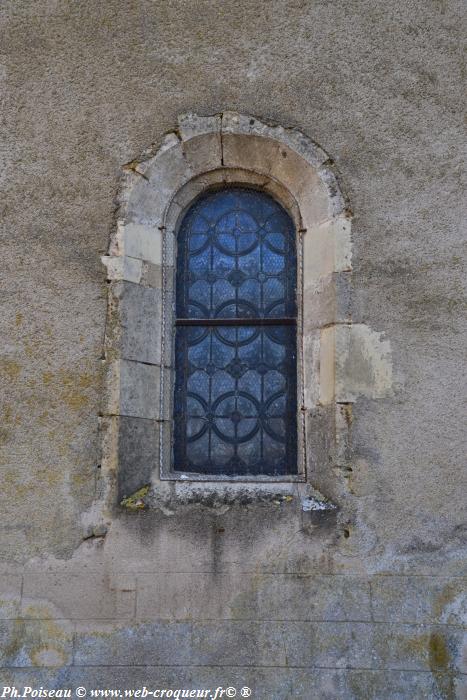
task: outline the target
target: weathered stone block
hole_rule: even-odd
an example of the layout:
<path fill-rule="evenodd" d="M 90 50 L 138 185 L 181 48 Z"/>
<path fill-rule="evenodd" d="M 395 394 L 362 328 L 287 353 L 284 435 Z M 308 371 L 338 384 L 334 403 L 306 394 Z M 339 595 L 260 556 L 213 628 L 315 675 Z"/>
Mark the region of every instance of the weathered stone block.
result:
<path fill-rule="evenodd" d="M 161 264 L 162 248 L 161 249 L 162 236 L 161 231 L 157 225 L 143 224 L 130 222 L 128 223 L 119 222 L 112 246 L 109 252 L 114 255 L 128 256 L 135 259 L 145 260 L 155 264 Z"/>
<path fill-rule="evenodd" d="M 246 167 L 260 173 L 268 174 L 271 170 L 274 162 L 278 159 L 279 146 L 278 142 L 256 136 L 244 136 L 237 134 L 231 134 L 227 133 L 222 136 L 223 154 L 223 162 L 226 167 L 239 168 Z"/>
<path fill-rule="evenodd" d="M 435 676 L 438 688 L 442 691 L 444 690 L 446 697 L 449 691 L 454 693 L 453 697 L 463 700 L 467 699 L 467 676 L 465 675 L 455 677 L 451 674 L 447 675 L 439 675 Z"/>
<path fill-rule="evenodd" d="M 191 112 L 190 113 L 180 114 L 178 117 L 178 121 L 179 131 L 182 141 L 187 141 L 196 137 L 220 132 L 222 120 L 221 114 L 204 116 Z"/>
<path fill-rule="evenodd" d="M 336 173 L 330 166 L 326 164 L 319 168 L 318 172 L 321 179 L 326 188 L 329 200 L 330 212 L 331 216 L 338 216 L 345 213 L 347 205 L 346 201 L 341 188 L 339 185 Z"/>
<path fill-rule="evenodd" d="M 304 334 L 314 329 L 335 323 L 349 323 L 351 319 L 351 282 L 350 273 L 345 272 L 331 274 L 321 278 L 318 282 L 309 281 L 305 276 L 304 285 L 303 312 Z"/>
<path fill-rule="evenodd" d="M 347 623 L 283 623 L 283 636 L 288 662 L 291 666 L 298 666 L 355 668 L 362 667 L 371 668 L 373 663 L 370 650 L 367 644 L 367 636 L 370 626 L 355 623 L 351 625 Z"/>
<path fill-rule="evenodd" d="M 168 665 L 157 665 L 157 655 L 155 661 L 144 665 L 138 665 L 138 660 L 132 665 L 114 665 L 112 661 L 110 666 L 78 666 L 70 671 L 69 678 L 74 686 L 82 686 L 83 676 L 86 680 L 87 687 L 91 688 L 140 689 L 146 687 L 149 692 L 165 689 L 192 689 L 198 687 L 193 679 L 197 669 L 176 664 L 175 660 Z"/>
<path fill-rule="evenodd" d="M 155 208 L 152 201 L 152 189 L 145 171 L 147 168 L 147 162 L 140 162 L 138 163 L 133 163 L 124 179 L 124 186 L 120 192 L 119 198 L 121 205 L 119 211 L 119 216 L 127 223 L 144 224 L 142 225 L 156 226 L 160 225 L 162 220 L 162 214 L 161 207 Z"/>
<path fill-rule="evenodd" d="M 355 623 L 283 623 L 283 637 L 289 663 L 294 666 L 325 666 L 351 668 L 362 668 L 446 672 L 450 669 L 462 671 L 464 666 L 462 659 L 462 632 L 456 628 L 414 625 L 402 625 Z"/>
<path fill-rule="evenodd" d="M 143 224 L 152 227 L 160 226 L 163 222 L 167 208 L 177 189 L 190 179 L 194 174 L 184 156 L 181 145 L 181 141 L 175 133 L 170 133 L 164 137 L 163 141 L 156 154 L 130 167 L 132 171 L 132 177 L 127 179 L 127 183 L 121 194 L 121 198 L 123 205 L 121 211 L 126 223 Z"/>
<path fill-rule="evenodd" d="M 158 469 L 159 463 L 159 427 L 155 421 L 145 419 L 120 416 L 119 421 L 120 428 L 119 432 L 118 455 L 118 501 L 132 494 L 151 482 L 152 472 Z"/>
<path fill-rule="evenodd" d="M 226 134 L 236 134 L 252 136 L 260 136 L 264 138 L 268 138 L 278 140 L 282 131 L 282 127 L 271 124 L 267 124 L 256 118 L 230 110 L 225 110 L 222 114 L 222 125 L 221 123 L 222 132 Z"/>
<path fill-rule="evenodd" d="M 72 663 L 73 629 L 72 624 L 65 620 L 30 621 L 17 619 L 0 621 L 0 666 L 25 667 L 29 666 L 38 667 L 53 667 L 66 666 Z"/>
<path fill-rule="evenodd" d="M 303 381 L 304 408 L 308 409 L 312 409 L 317 406 L 319 399 L 319 373 L 320 345 L 320 334 L 319 330 L 310 330 L 304 331 L 302 340 L 303 346 L 303 368 L 304 372 Z"/>
<path fill-rule="evenodd" d="M 156 419 L 160 417 L 161 408 L 160 405 L 160 367 L 122 360 L 120 363 L 120 414 L 122 415 L 152 419 Z"/>
<path fill-rule="evenodd" d="M 187 161 L 196 172 L 205 172 L 222 166 L 222 153 L 221 136 L 219 130 L 218 132 L 191 137 L 189 140 L 182 140 L 182 147 Z"/>
<path fill-rule="evenodd" d="M 319 395 L 320 403 L 325 406 L 330 404 L 335 400 L 336 390 L 335 384 L 336 380 L 336 326 L 323 328 L 320 335 L 319 354 L 320 352 L 319 367 Z"/>
<path fill-rule="evenodd" d="M 222 131 L 225 135 L 231 133 L 252 136 L 260 136 L 266 139 L 280 143 L 283 147 L 288 148 L 300 155 L 306 162 L 316 168 L 326 161 L 328 157 L 321 148 L 309 138 L 297 130 L 292 128 L 286 128 L 277 124 L 263 122 L 257 118 L 231 111 L 224 111 L 222 115 Z"/>
<path fill-rule="evenodd" d="M 452 694 L 453 687 L 460 681 L 450 674 L 438 674 L 434 676 L 428 672 L 411 672 L 313 668 L 309 669 L 291 668 L 241 668 L 223 667 L 223 686 L 232 686 L 238 690 L 245 686 L 251 688 L 253 700 L 390 700 L 414 700 L 429 699 L 443 700 L 448 697 L 458 697 Z M 193 687 L 216 687 L 220 670 L 216 667 L 194 668 L 192 672 Z"/>
<path fill-rule="evenodd" d="M 374 619 L 379 621 L 427 623 L 440 623 L 458 625 L 467 625 L 467 580 L 463 578 L 380 576 L 376 576 L 371 579 L 373 613 Z"/>
<path fill-rule="evenodd" d="M 122 589 L 117 580 L 116 584 L 108 577 L 98 574 L 73 572 L 73 574 L 52 571 L 43 573 L 33 572 L 24 577 L 23 594 L 21 613 L 24 618 L 50 618 L 52 608 L 55 617 L 62 617 L 68 619 L 128 618 L 134 614 L 134 591 Z"/>
<path fill-rule="evenodd" d="M 47 667 L 36 668 L 26 667 L 2 668 L 1 673 L 2 686 L 15 686 L 22 689 L 26 687 L 37 688 L 41 687 L 50 689 L 67 688 L 72 688 L 71 680 L 72 674 L 72 667 L 68 666 L 59 668 Z"/>
<path fill-rule="evenodd" d="M 177 246 L 176 233 L 175 229 L 166 229 L 163 234 L 163 261 L 164 265 L 168 268 L 175 266 L 177 250 Z"/>
<path fill-rule="evenodd" d="M 337 576 L 315 576 L 252 574 L 193 574 L 144 574 L 138 576 L 137 617 L 142 620 L 154 618 L 189 619 L 299 620 L 371 620 L 369 604 L 369 583 L 357 577 Z"/>
<path fill-rule="evenodd" d="M 329 200 L 326 191 L 321 182 L 318 181 L 311 186 L 307 186 L 309 178 L 308 174 L 299 171 L 295 173 L 296 189 L 290 184 L 291 188 L 299 203 L 302 221 L 301 224 L 303 229 L 307 232 L 305 235 L 305 241 L 307 236 L 314 228 L 323 224 L 323 222 L 328 222 L 331 216 L 329 205 Z M 318 249 L 316 253 L 322 256 L 322 252 Z M 314 182 L 315 173 L 313 171 L 313 178 L 312 182 Z"/>
<path fill-rule="evenodd" d="M 334 459 L 336 465 L 343 466 L 347 465 L 352 459 L 351 427 L 353 419 L 353 411 L 352 404 L 336 404 L 335 452 Z"/>
<path fill-rule="evenodd" d="M 161 449 L 160 466 L 160 471 L 162 475 L 166 476 L 170 473 L 172 466 L 172 436 L 173 426 L 172 415 L 171 419 L 167 421 L 159 422 L 159 426 L 161 442 L 160 449 Z M 169 400 L 165 397 L 164 395 L 164 400 Z M 170 391 L 173 387 L 169 387 Z"/>
<path fill-rule="evenodd" d="M 347 272 L 351 270 L 351 223 L 349 219 L 342 217 L 338 217 L 320 223 L 320 219 L 315 215 L 309 217 L 310 225 L 303 224 L 307 230 L 303 235 L 303 251 L 304 281 L 305 287 L 314 287 L 319 281 L 321 277 L 326 277 L 335 272 Z"/>
<path fill-rule="evenodd" d="M 312 190 L 320 185 L 320 181 L 315 169 L 308 164 L 300 154 L 293 150 L 283 143 L 278 143 L 279 148 L 271 165 L 270 175 L 277 181 L 285 186 L 293 195 L 296 199 L 300 199 L 306 189 Z"/>
<path fill-rule="evenodd" d="M 21 590 L 22 580 L 21 576 L 4 574 L 0 575 L 0 619 L 5 619 L 17 617 L 19 610 L 21 594 Z"/>
<path fill-rule="evenodd" d="M 121 326 L 120 339 L 120 354 L 123 359 L 152 364 L 160 364 L 161 360 L 162 330 L 162 291 L 125 282 L 121 282 L 115 285 L 112 291 L 118 302 L 118 313 Z M 171 305 L 171 300 L 167 302 Z"/>
<path fill-rule="evenodd" d="M 347 698 L 345 694 L 347 688 L 345 671 L 340 670 L 287 668 L 276 666 L 267 668 L 242 666 L 237 668 L 230 666 L 222 666 L 222 683 L 224 687 L 234 687 L 237 691 L 237 697 L 241 695 L 241 689 L 247 686 L 251 691 L 251 699 L 256 700 L 333 700 Z M 217 687 L 219 676 L 219 666 L 194 668 L 192 673 L 193 687 L 200 687 L 213 688 Z"/>
<path fill-rule="evenodd" d="M 101 438 L 101 452 L 100 456 L 101 466 L 100 473 L 96 481 L 96 493 L 97 497 L 104 497 L 106 487 L 110 484 L 114 484 L 117 480 L 118 466 L 118 449 L 119 417 L 115 415 L 109 416 L 101 416 L 99 419 L 99 434 Z"/>
<path fill-rule="evenodd" d="M 119 415 L 120 411 L 120 386 L 121 364 L 121 360 L 114 360 L 106 364 L 105 371 L 104 394 L 102 398 L 102 414 L 111 416 Z M 117 339 L 112 338 L 112 342 L 119 342 L 118 336 L 117 334 Z"/>
<path fill-rule="evenodd" d="M 279 623 L 237 622 L 224 621 L 208 623 L 193 623 L 192 630 L 192 658 L 194 663 L 202 665 L 265 666 L 286 666 L 286 658 Z"/>
<path fill-rule="evenodd" d="M 126 256 L 102 256 L 101 259 L 107 270 L 107 279 L 112 280 L 125 280 L 136 283 L 139 283 L 141 279 L 142 269 L 142 261 Z"/>
<path fill-rule="evenodd" d="M 314 168 L 318 168 L 322 164 L 328 159 L 328 155 L 315 143 L 308 137 L 298 130 L 290 128 L 283 128 L 281 131 L 281 138 L 286 145 L 292 150 L 300 155 L 308 163 Z"/>
<path fill-rule="evenodd" d="M 141 194 L 131 191 L 127 207 L 127 221 L 143 223 L 149 223 L 156 226 L 164 222 L 166 213 L 169 205 L 176 192 L 189 180 L 200 171 L 193 170 L 184 153 L 181 140 L 174 134 L 169 134 L 165 139 L 164 143 L 155 156 L 149 159 L 146 164 L 145 176 L 147 180 L 144 184 L 140 184 Z"/>
<path fill-rule="evenodd" d="M 162 289 L 162 265 L 147 262 L 143 262 L 141 279 L 140 283 L 145 286 L 157 289 Z"/>
<path fill-rule="evenodd" d="M 462 629 L 446 626 L 423 625 L 381 624 L 375 625 L 371 636 L 372 640 L 372 649 L 376 663 L 381 668 L 386 668 L 410 670 L 423 670 L 444 673 L 451 671 L 465 672 L 467 668 L 465 652 L 465 633 Z"/>
<path fill-rule="evenodd" d="M 364 324 L 340 324 L 322 329 L 320 341 L 320 400 L 322 404 L 328 404 L 334 400 L 341 403 L 354 403 L 359 395 L 371 398 L 383 398 L 392 394 L 392 372 L 391 353 L 389 341 L 384 340 L 381 333 L 373 331 Z"/>
<path fill-rule="evenodd" d="M 75 664 L 79 666 L 116 664 L 114 665 L 140 666 L 146 664 L 155 666 L 172 665 L 177 666 L 185 664 L 189 665 L 193 658 L 192 652 L 191 623 L 173 623 L 161 622 L 146 624 L 129 625 L 125 626 L 118 623 L 90 623 L 78 623 L 76 627 L 75 652 Z"/>
<path fill-rule="evenodd" d="M 453 673 L 430 672 L 392 671 L 348 670 L 343 673 L 343 684 L 342 693 L 334 697 L 354 699 L 383 700 L 391 699 L 406 700 L 424 699 L 437 700 L 443 700 L 450 697 L 455 698 L 464 696 L 455 694 L 456 679 Z"/>
<path fill-rule="evenodd" d="M 363 324 L 335 326 L 335 344 L 336 400 L 340 402 L 354 402 L 359 395 L 365 396 L 369 398 L 383 398 L 391 394 L 392 374 L 391 352 L 389 341 L 383 339 L 383 334 L 372 330 Z"/>

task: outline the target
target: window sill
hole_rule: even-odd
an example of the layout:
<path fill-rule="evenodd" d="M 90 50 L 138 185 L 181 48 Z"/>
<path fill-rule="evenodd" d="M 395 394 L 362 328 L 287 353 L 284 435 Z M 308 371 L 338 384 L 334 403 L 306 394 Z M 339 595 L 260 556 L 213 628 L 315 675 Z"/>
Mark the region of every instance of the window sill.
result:
<path fill-rule="evenodd" d="M 307 481 L 305 475 L 300 474 L 273 476 L 263 475 L 242 475 L 236 476 L 204 474 L 172 471 L 166 474 L 161 474 L 160 481 L 177 481 L 186 483 L 191 482 L 218 483 L 239 484 L 259 484 L 298 483 Z"/>
<path fill-rule="evenodd" d="M 185 508 L 198 507 L 220 514 L 233 507 L 268 506 L 274 508 L 289 506 L 298 507 L 301 511 L 325 514 L 336 510 L 336 506 L 308 484 L 303 482 L 271 482 L 221 481 L 215 482 L 179 480 L 165 480 L 147 486 L 123 500 L 120 504 L 125 510 L 135 511 L 142 510 L 158 510 L 167 515 L 173 515 Z"/>

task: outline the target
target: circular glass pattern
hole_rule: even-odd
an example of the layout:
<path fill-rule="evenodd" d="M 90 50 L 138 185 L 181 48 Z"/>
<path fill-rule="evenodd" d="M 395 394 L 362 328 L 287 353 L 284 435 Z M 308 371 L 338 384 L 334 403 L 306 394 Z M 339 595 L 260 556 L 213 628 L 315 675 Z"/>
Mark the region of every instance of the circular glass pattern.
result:
<path fill-rule="evenodd" d="M 250 440 L 259 428 L 259 405 L 255 398 L 245 392 L 228 392 L 218 398 L 213 405 L 213 428 L 216 434 L 222 439 L 227 442 L 241 443 Z"/>
<path fill-rule="evenodd" d="M 204 194 L 187 212 L 178 235 L 176 291 L 176 314 L 179 321 L 175 337 L 174 466 L 177 471 L 224 475 L 267 475 L 278 476 L 297 472 L 296 394 L 296 328 L 289 320 L 296 318 L 296 247 L 294 226 L 289 216 L 277 202 L 262 192 L 237 187 Z"/>

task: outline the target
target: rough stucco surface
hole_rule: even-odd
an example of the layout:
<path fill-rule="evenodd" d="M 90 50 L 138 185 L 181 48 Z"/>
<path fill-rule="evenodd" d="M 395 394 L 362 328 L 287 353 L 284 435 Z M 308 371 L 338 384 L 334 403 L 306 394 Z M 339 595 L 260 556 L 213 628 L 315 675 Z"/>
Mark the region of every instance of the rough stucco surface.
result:
<path fill-rule="evenodd" d="M 183 687 L 252 686 L 254 698 L 462 698 L 466 666 L 461 636 L 466 619 L 465 441 L 463 434 L 465 367 L 465 238 L 462 232 L 462 141 L 463 79 L 461 69 L 462 3 L 453 1 L 249 2 L 76 2 L 2 2 L 1 82 L 2 88 L 2 181 L 1 372 L 0 679 L 7 685 L 115 687 Z M 376 400 L 357 398 L 352 411 L 352 471 L 345 472 L 322 459 L 316 470 L 315 486 L 339 505 L 337 517 L 308 522 L 297 503 L 200 502 L 133 513 L 114 512 L 104 526 L 95 504 L 101 488 L 98 419 L 103 392 L 102 359 L 108 289 L 100 256 L 107 251 L 120 168 L 174 127 L 179 113 L 212 114 L 232 109 L 300 128 L 334 158 L 354 212 L 352 318 L 390 341 L 392 352 L 392 392 Z"/>

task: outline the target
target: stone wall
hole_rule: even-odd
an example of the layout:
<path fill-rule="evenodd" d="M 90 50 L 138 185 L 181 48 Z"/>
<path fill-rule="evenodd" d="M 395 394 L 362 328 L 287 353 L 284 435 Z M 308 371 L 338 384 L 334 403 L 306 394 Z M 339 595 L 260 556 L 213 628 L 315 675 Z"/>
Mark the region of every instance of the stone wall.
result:
<path fill-rule="evenodd" d="M 253 698 L 465 698 L 466 542 L 462 381 L 465 340 L 465 280 L 462 227 L 462 80 L 460 56 L 462 5 L 458 0 L 378 3 L 367 1 L 201 2 L 86 2 L 7 0 L 0 9 L 3 29 L 1 72 L 3 103 L 1 354 L 0 682 L 9 686 L 116 688 L 205 688 L 251 686 Z M 351 338 L 345 328 L 323 333 L 319 369 L 333 379 L 315 411 L 308 441 L 310 485 L 337 506 L 330 515 L 304 509 L 301 494 L 271 490 L 259 495 L 240 490 L 202 486 L 187 493 L 174 483 L 150 494 L 144 509 L 121 508 L 111 491 L 105 459 L 118 435 L 105 429 L 105 373 L 109 333 L 106 271 L 101 260 L 117 227 L 116 201 L 123 166 L 131 177 L 145 148 L 155 153 L 182 113 L 219 114 L 233 110 L 297 129 L 315 140 L 333 160 L 352 208 Z M 390 391 L 376 389 L 373 365 L 360 362 L 370 346 L 391 347 Z M 331 421 L 326 407 L 335 394 L 342 408 Z M 121 286 L 115 300 L 123 314 L 128 289 Z M 129 420 L 119 439 L 138 441 Z M 333 443 L 337 425 L 343 437 L 338 450 Z M 144 273 L 158 277 L 149 260 Z M 305 359 L 317 350 L 311 339 Z"/>

